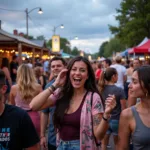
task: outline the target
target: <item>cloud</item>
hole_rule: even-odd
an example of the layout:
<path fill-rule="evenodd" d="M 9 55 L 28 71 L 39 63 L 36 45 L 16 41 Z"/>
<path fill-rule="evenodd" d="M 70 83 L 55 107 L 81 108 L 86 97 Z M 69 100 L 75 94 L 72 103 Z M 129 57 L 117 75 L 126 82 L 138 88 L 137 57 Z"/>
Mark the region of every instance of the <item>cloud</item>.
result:
<path fill-rule="evenodd" d="M 65 28 L 63 30 L 58 27 L 56 30 L 56 33 L 63 37 L 67 38 L 68 40 L 72 37 L 77 36 L 79 37 L 78 44 L 83 49 L 87 49 L 92 53 L 97 52 L 101 44 L 110 38 L 110 32 L 108 28 L 108 24 L 115 25 L 117 24 L 115 17 L 116 11 L 115 9 L 119 7 L 121 0 L 63 0 L 57 0 L 53 1 L 45 0 L 28 0 L 24 1 L 16 0 L 0 0 L 0 7 L 5 9 L 18 10 L 20 11 L 12 11 L 0 10 L 0 17 L 3 23 L 2 26 L 3 29 L 12 33 L 13 29 L 17 29 L 21 32 L 26 32 L 26 15 L 25 10 L 27 7 L 29 11 L 36 7 L 41 7 L 43 11 L 42 15 L 37 14 L 38 9 L 33 10 L 29 15 L 29 34 L 35 37 L 40 35 L 44 35 L 48 40 L 53 34 L 54 26 L 58 26 L 64 24 Z M 74 43 L 74 41 L 71 42 Z"/>

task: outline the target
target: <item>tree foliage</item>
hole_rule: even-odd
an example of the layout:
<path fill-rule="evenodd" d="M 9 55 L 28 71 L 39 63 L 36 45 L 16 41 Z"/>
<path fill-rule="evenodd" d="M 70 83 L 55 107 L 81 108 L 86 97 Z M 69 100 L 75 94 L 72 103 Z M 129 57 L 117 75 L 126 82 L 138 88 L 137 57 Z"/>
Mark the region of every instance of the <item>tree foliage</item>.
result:
<path fill-rule="evenodd" d="M 38 36 L 37 35 L 37 40 L 45 40 L 45 37 L 42 35 Z"/>
<path fill-rule="evenodd" d="M 118 9 L 116 10 L 118 14 L 115 19 L 119 22 L 119 26 L 118 27 L 109 25 L 109 30 L 110 28 L 111 33 L 116 35 L 116 37 L 120 38 L 121 41 L 129 47 L 131 47 L 137 45 L 146 37 L 150 38 L 150 0 L 123 0 L 120 5 L 120 9 Z"/>
<path fill-rule="evenodd" d="M 103 55 L 104 57 L 108 57 L 112 56 L 113 53 L 120 52 L 124 50 L 125 48 L 126 47 L 122 44 L 121 43 L 119 39 L 117 38 L 112 38 L 110 41 L 105 44 L 103 49 L 104 51 Z"/>
<path fill-rule="evenodd" d="M 98 56 L 102 57 L 103 55 L 104 57 L 104 53 L 105 47 L 108 43 L 108 41 L 104 42 L 103 42 L 99 49 Z"/>
<path fill-rule="evenodd" d="M 80 55 L 80 52 L 77 47 L 74 47 L 71 53 L 72 55 L 76 56 Z"/>

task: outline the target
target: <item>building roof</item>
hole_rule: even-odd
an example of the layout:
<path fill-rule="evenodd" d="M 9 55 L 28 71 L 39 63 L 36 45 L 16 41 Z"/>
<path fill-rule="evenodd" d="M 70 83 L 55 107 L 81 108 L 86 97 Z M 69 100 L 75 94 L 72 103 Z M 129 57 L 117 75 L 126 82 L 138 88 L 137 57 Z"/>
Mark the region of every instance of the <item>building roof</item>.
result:
<path fill-rule="evenodd" d="M 34 42 L 27 39 L 21 36 L 15 35 L 7 32 L 1 29 L 0 30 L 0 41 L 4 41 L 2 42 L 7 41 L 11 41 L 9 42 L 13 41 L 17 41 L 27 44 L 41 48 L 41 45 L 34 43 Z"/>
<path fill-rule="evenodd" d="M 46 43 L 45 40 L 43 40 L 31 39 L 30 41 L 42 47 L 46 47 Z"/>

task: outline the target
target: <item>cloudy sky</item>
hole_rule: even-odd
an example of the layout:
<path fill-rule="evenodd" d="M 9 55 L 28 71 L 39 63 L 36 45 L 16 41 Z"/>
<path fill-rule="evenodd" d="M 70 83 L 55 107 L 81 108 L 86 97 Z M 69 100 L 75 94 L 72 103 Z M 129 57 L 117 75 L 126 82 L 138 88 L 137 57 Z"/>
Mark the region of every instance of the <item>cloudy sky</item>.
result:
<path fill-rule="evenodd" d="M 38 14 L 38 8 L 29 13 L 29 35 L 33 35 L 35 37 L 42 35 L 48 40 L 52 37 L 54 27 L 58 27 L 55 32 L 62 37 L 67 38 L 71 43 L 71 47 L 75 46 L 82 50 L 83 50 L 89 53 L 94 53 L 98 51 L 100 45 L 104 42 L 110 39 L 112 36 L 108 28 L 108 24 L 117 25 L 115 18 L 116 12 L 116 8 L 119 8 L 121 0 L 0 0 L 0 18 L 2 21 L 2 29 L 11 33 L 13 33 L 13 30 L 16 29 L 20 32 L 26 33 L 26 15 L 25 10 L 27 7 L 29 11 L 37 7 L 41 7 L 43 11 L 43 14 Z M 57 26 L 63 24 L 65 28 L 61 29 Z M 79 40 L 74 40 L 74 36 L 78 36 Z M 9 10 L 16 10 L 18 11 L 7 11 Z M 2 10 L 7 8 L 8 10 Z"/>

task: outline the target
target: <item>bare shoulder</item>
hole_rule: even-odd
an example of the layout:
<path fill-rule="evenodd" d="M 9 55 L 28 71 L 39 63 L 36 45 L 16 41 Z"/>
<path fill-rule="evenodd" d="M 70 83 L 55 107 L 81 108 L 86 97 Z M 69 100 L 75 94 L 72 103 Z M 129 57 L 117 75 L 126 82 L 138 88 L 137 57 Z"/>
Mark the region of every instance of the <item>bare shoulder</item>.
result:
<path fill-rule="evenodd" d="M 11 92 L 10 93 L 14 96 L 16 96 L 18 86 L 17 85 L 13 85 L 11 88 Z"/>
<path fill-rule="evenodd" d="M 125 109 L 121 112 L 121 118 L 127 119 L 131 119 L 133 116 L 132 111 L 130 106 L 129 108 Z"/>
<path fill-rule="evenodd" d="M 17 87 L 19 86 L 16 85 L 12 85 L 11 90 L 13 91 L 17 91 Z"/>

